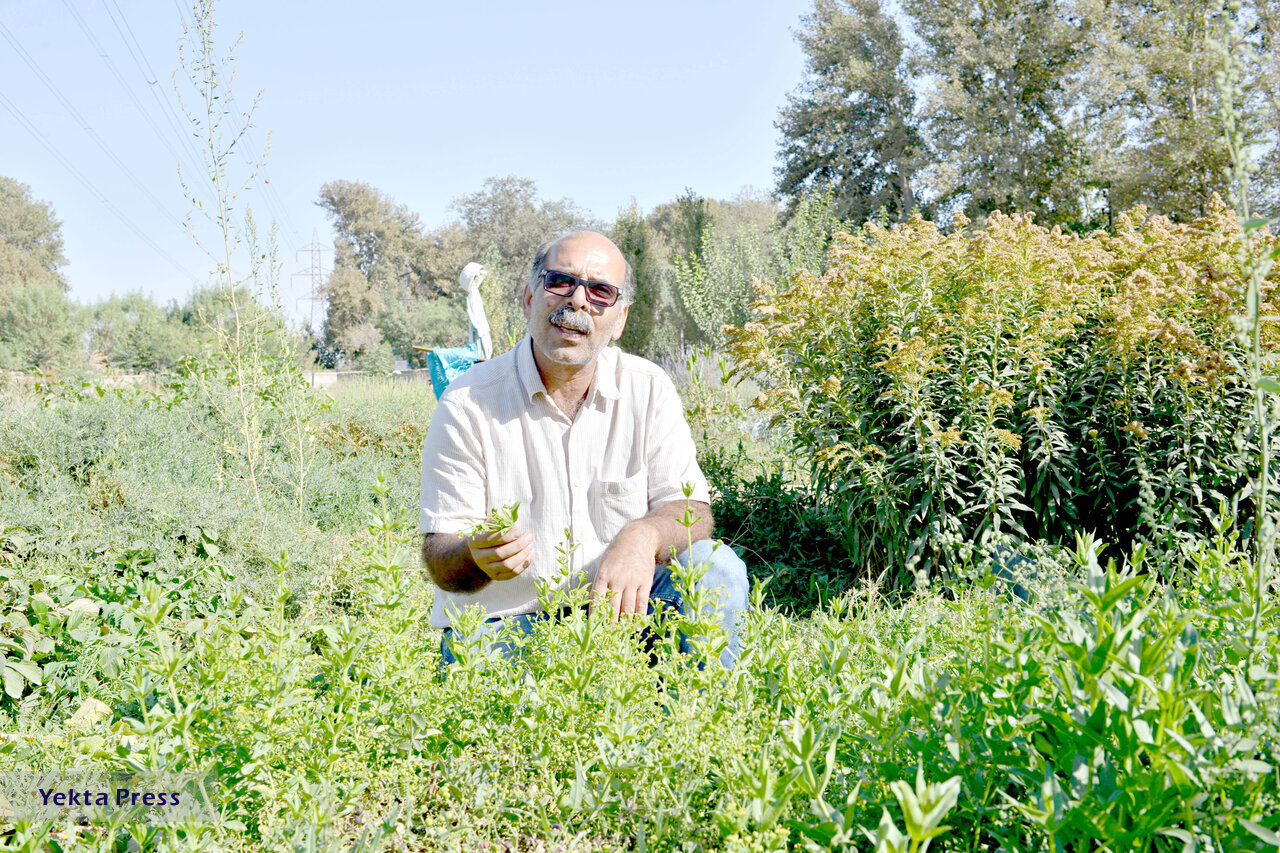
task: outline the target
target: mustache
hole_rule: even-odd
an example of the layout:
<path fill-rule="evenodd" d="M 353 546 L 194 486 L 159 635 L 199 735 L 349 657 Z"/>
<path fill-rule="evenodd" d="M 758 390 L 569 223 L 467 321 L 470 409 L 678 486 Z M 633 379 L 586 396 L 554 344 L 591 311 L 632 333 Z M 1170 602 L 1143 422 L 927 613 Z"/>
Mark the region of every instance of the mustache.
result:
<path fill-rule="evenodd" d="M 584 310 L 575 310 L 567 305 L 562 305 L 553 312 L 548 318 L 548 323 L 585 334 L 589 334 L 593 331 L 589 313 Z"/>

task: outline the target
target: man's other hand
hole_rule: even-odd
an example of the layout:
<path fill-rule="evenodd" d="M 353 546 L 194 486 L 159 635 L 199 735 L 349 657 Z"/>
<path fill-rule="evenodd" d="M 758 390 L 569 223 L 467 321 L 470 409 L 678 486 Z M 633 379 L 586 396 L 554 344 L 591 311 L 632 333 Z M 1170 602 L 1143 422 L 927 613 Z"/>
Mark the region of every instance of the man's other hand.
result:
<path fill-rule="evenodd" d="M 655 553 L 657 549 L 653 532 L 648 526 L 634 522 L 625 528 L 611 544 L 602 557 L 590 594 L 591 601 L 602 599 L 610 590 L 614 593 L 611 603 L 614 618 L 627 613 L 646 615 L 655 571 Z"/>
<path fill-rule="evenodd" d="M 529 568 L 534 558 L 534 539 L 531 533 L 522 532 L 517 526 L 505 532 L 488 533 L 467 539 L 470 554 L 477 567 L 494 581 L 510 580 Z"/>

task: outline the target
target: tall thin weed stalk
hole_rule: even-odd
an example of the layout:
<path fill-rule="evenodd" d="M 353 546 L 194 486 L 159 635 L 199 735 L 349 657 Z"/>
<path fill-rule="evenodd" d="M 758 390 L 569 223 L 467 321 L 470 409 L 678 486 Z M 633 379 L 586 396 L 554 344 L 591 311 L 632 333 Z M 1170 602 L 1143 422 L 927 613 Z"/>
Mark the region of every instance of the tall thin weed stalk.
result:
<path fill-rule="evenodd" d="M 202 146 L 203 163 L 215 203 L 208 208 L 185 179 L 182 186 L 192 206 L 186 221 L 197 243 L 214 263 L 213 277 L 219 297 L 215 314 L 202 313 L 208 337 L 206 352 L 185 362 L 188 385 L 204 410 L 205 418 L 193 418 L 193 427 L 222 450 L 231 477 L 243 481 L 259 513 L 264 510 L 263 495 L 276 459 L 284 459 L 286 471 L 278 478 L 290 486 L 300 518 L 305 506 L 307 476 L 314 454 L 311 420 L 319 407 L 292 352 L 279 298 L 275 228 L 264 242 L 247 207 L 241 222 L 237 202 L 263 166 L 263 159 L 252 165 L 242 179 L 237 179 L 234 156 L 250 127 L 261 93 L 241 117 L 231 113 L 235 45 L 222 55 L 215 40 L 214 0 L 200 0 L 193 5 L 193 21 L 179 45 L 181 71 L 192 88 L 186 98 L 176 84 L 182 108 Z M 212 228 L 205 238 L 194 223 L 198 218 Z"/>
<path fill-rule="evenodd" d="M 1250 483 L 1255 507 L 1253 550 L 1254 565 L 1251 645 L 1256 644 L 1266 590 L 1275 560 L 1276 528 L 1272 481 L 1272 437 L 1280 421 L 1280 379 L 1273 375 L 1276 359 L 1263 344 L 1263 324 L 1278 321 L 1280 317 L 1263 313 L 1267 297 L 1274 287 L 1265 282 L 1280 254 L 1280 247 L 1271 248 L 1259 239 L 1272 222 L 1252 215 L 1249 184 L 1257 168 L 1250 155 L 1251 144 L 1241 105 L 1247 94 L 1242 81 L 1249 66 L 1258 60 L 1255 50 L 1239 32 L 1240 3 L 1230 2 L 1220 12 L 1226 20 L 1229 41 L 1215 43 L 1223 65 L 1216 75 L 1222 131 L 1232 161 L 1226 175 L 1232 187 L 1235 210 L 1244 233 L 1237 254 L 1245 297 L 1245 312 L 1233 317 L 1245 359 L 1238 366 L 1252 390 L 1253 416 L 1252 430 L 1256 431 L 1258 452 L 1257 473 Z"/>

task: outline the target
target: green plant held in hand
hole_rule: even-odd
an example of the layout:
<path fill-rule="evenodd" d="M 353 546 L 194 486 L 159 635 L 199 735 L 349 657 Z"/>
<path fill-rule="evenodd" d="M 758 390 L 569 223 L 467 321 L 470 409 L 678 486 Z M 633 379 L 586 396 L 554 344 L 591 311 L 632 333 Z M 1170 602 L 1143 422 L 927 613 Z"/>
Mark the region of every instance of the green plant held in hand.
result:
<path fill-rule="evenodd" d="M 513 529 L 517 523 L 520 501 L 505 506 L 493 508 L 487 518 L 458 533 L 459 538 L 475 539 L 484 536 L 505 535 Z"/>

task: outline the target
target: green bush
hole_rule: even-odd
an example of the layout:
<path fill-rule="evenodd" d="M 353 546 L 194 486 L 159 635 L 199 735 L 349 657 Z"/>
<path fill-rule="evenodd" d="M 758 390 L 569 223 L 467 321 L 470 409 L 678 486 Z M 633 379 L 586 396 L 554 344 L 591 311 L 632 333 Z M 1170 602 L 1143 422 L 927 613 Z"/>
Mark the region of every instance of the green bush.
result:
<path fill-rule="evenodd" d="M 713 368 L 709 351 L 694 349 L 687 360 L 679 391 L 696 444 L 699 464 L 710 485 L 715 537 L 729 543 L 744 557 L 750 577 L 766 585 L 766 601 L 791 613 L 809 613 L 848 587 L 856 575 L 838 536 L 839 519 L 818 501 L 803 472 L 782 452 L 779 437 L 757 437 L 761 424 L 746 411 L 751 392 L 749 384 L 735 384 L 729 379 L 730 367 L 721 357 Z"/>
<path fill-rule="evenodd" d="M 85 311 L 69 300 L 59 284 L 40 282 L 14 286 L 0 308 L 0 367 L 18 370 L 49 369 L 64 370 L 81 366 L 84 361 L 84 348 L 81 338 L 87 324 Z"/>
<path fill-rule="evenodd" d="M 107 365 L 132 373 L 149 372 L 175 373 L 183 359 L 199 350 L 195 327 L 185 325 L 178 320 L 178 315 L 185 310 L 174 306 L 166 310 L 139 291 L 121 296 L 113 295 L 93 307 L 94 319 L 89 331 L 89 346 L 94 355 Z"/>
<path fill-rule="evenodd" d="M 1186 548 L 1208 529 L 1218 508 L 1238 496 L 1257 457 L 1256 436 L 1248 431 L 1249 395 L 1232 364 L 1239 350 L 1231 317 L 1243 309 L 1238 252 L 1242 230 L 1219 201 L 1211 216 L 1182 226 L 1137 210 L 1119 218 L 1116 233 L 1081 236 L 1035 226 L 1028 218 L 993 215 L 981 231 L 944 234 L 920 218 L 887 231 L 873 224 L 841 239 L 822 278 L 801 272 L 777 290 L 762 286 L 756 319 L 733 332 L 731 352 L 765 390 L 755 402 L 788 428 L 796 450 L 812 460 L 813 478 L 824 500 L 843 514 L 845 543 L 855 563 L 898 581 L 955 570 L 1005 544 L 1034 540 L 1069 545 L 1074 528 L 1094 531 L 1125 553 L 1134 541 L 1158 546 L 1152 559 Z"/>
<path fill-rule="evenodd" d="M 742 555 L 751 578 L 766 583 L 766 601 L 788 613 L 807 614 L 833 600 L 857 579 L 838 534 L 839 523 L 819 502 L 812 490 L 794 482 L 782 462 L 752 466 L 741 443 L 735 452 L 715 449 L 700 456 L 700 465 L 711 486 L 715 536 L 733 546 Z"/>

